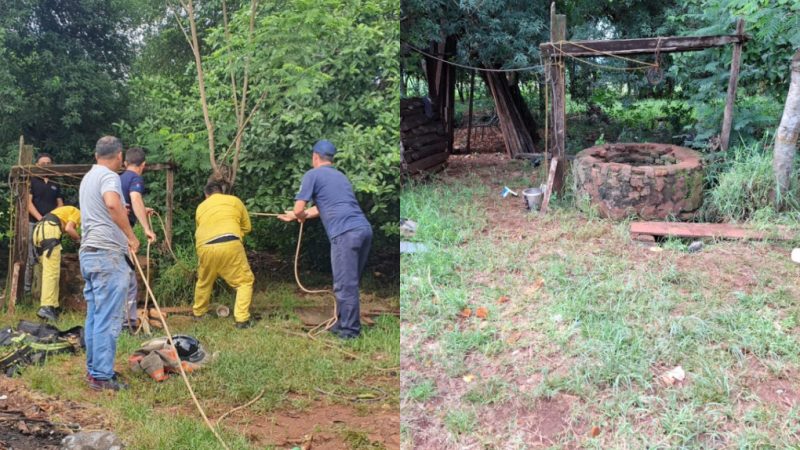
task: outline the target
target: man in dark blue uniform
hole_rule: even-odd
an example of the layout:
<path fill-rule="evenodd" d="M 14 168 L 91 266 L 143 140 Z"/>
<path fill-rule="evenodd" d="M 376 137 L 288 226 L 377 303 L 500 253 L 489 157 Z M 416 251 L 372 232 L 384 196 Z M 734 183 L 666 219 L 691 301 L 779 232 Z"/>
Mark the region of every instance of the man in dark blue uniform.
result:
<path fill-rule="evenodd" d="M 360 333 L 359 283 L 372 242 L 372 229 L 355 197 L 352 186 L 348 178 L 332 165 L 336 149 L 332 143 L 326 140 L 320 140 L 313 146 L 312 163 L 313 168 L 304 174 L 299 192 L 296 196 L 294 210 L 278 216 L 281 220 L 290 221 L 296 220 L 303 222 L 307 219 L 320 217 L 331 244 L 331 259 L 335 294 L 338 312 L 337 321 L 331 331 L 342 339 L 356 338 Z M 315 206 L 305 209 L 309 201 L 313 201 Z"/>
<path fill-rule="evenodd" d="M 60 207 L 64 206 L 63 199 L 59 185 L 46 177 L 30 177 L 30 190 L 28 198 L 29 228 L 30 243 L 24 278 L 24 289 L 25 293 L 30 293 L 32 288 L 33 272 L 33 267 L 38 261 L 38 255 L 35 255 L 34 246 L 32 243 L 33 231 L 35 224 L 54 209 Z M 53 164 L 53 158 L 48 153 L 41 153 L 36 160 L 36 165 L 40 167 L 45 167 Z"/>
<path fill-rule="evenodd" d="M 155 243 L 156 237 L 150 226 L 147 216 L 152 214 L 152 209 L 145 206 L 143 198 L 146 191 L 144 180 L 142 176 L 146 165 L 145 151 L 141 148 L 133 147 L 126 150 L 125 159 L 126 171 L 120 175 L 120 181 L 129 222 L 132 228 L 138 221 L 142 226 L 149 243 Z M 123 326 L 130 331 L 138 328 L 137 305 L 138 290 L 137 277 L 137 271 L 132 271 L 126 305 Z"/>

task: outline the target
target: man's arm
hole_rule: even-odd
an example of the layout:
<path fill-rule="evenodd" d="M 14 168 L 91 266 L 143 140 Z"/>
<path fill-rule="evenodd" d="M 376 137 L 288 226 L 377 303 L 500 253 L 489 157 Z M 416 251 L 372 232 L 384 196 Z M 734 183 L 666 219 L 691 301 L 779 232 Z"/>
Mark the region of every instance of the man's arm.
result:
<path fill-rule="evenodd" d="M 133 253 L 137 253 L 139 248 L 140 244 L 133 231 L 130 225 L 125 208 L 118 193 L 111 191 L 103 193 L 104 202 L 114 223 L 120 228 L 128 239 L 128 244 L 129 248 Z"/>
<path fill-rule="evenodd" d="M 69 221 L 65 226 L 65 231 L 73 240 L 77 242 L 80 241 L 80 237 L 78 233 L 77 232 L 77 226 L 75 222 Z"/>
<path fill-rule="evenodd" d="M 57 207 L 63 207 L 64 205 L 64 203 L 63 199 L 59 197 L 58 199 L 57 197 Z"/>
<path fill-rule="evenodd" d="M 307 217 L 306 216 L 305 207 L 307 202 L 303 200 L 296 200 L 293 211 L 295 218 L 301 223 L 305 221 Z"/>
<path fill-rule="evenodd" d="M 240 219 L 242 235 L 243 236 L 250 233 L 252 229 L 252 225 L 249 216 L 248 212 L 244 204 L 240 202 L 241 216 L 241 221 Z"/>
<path fill-rule="evenodd" d="M 148 219 L 147 209 L 145 206 L 141 193 L 132 191 L 130 193 L 132 208 L 135 216 L 141 224 L 147 237 L 149 243 L 153 244 L 156 240 L 156 236 L 150 227 Z"/>
<path fill-rule="evenodd" d="M 305 210 L 306 202 L 302 201 L 297 201 L 295 205 L 295 210 L 287 211 L 283 214 L 279 214 L 277 217 L 281 220 L 287 222 L 296 221 L 294 220 L 302 221 L 309 219 L 319 218 L 319 210 L 316 206 L 306 209 Z M 304 217 L 300 220 L 296 212 L 298 208 L 298 204 L 302 202 L 302 206 L 299 207 Z"/>
<path fill-rule="evenodd" d="M 42 215 L 35 206 L 33 202 L 33 195 L 29 193 L 28 198 L 28 206 L 27 208 L 30 215 L 31 215 L 38 221 L 42 219 Z"/>

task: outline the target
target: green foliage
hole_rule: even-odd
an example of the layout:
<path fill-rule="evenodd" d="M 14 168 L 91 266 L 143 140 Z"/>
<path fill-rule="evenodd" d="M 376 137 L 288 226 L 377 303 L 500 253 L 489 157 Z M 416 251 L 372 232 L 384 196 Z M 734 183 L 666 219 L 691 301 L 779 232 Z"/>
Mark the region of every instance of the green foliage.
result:
<path fill-rule="evenodd" d="M 246 64 L 249 68 L 249 107 L 264 99 L 245 134 L 235 193 L 243 199 L 250 211 L 277 212 L 290 208 L 303 173 L 310 168 L 311 144 L 324 137 L 337 144 L 336 166 L 350 178 L 360 203 L 377 231 L 378 243 L 396 250 L 399 176 L 399 119 L 396 106 L 399 102 L 398 32 L 391 18 L 398 6 L 392 1 L 312 2 L 297 0 L 281 5 L 264 5 L 259 11 L 252 41 L 246 40 L 250 6 L 231 12 L 231 39 L 226 41 L 221 25 L 207 30 L 205 68 L 211 114 L 216 128 L 217 154 L 221 156 L 233 141 L 236 129 L 230 90 L 231 70 L 241 81 Z M 137 105 L 137 125 L 121 127 L 129 142 L 147 146 L 154 160 L 174 160 L 182 167 L 176 182 L 176 202 L 189 218 L 200 199 L 202 183 L 210 172 L 207 138 L 194 86 L 187 92 L 166 76 L 152 74 L 132 80 L 133 97 Z M 256 219 L 255 244 L 289 250 L 296 229 L 273 220 Z M 309 230 L 308 243 L 325 244 L 319 227 Z M 192 227 L 191 219 L 177 226 Z"/>
<path fill-rule="evenodd" d="M 109 130 L 110 123 L 125 115 L 127 108 L 127 90 L 124 82 L 133 54 L 130 39 L 138 20 L 131 2 L 86 0 L 65 2 L 56 0 L 10 0 L 3 3 L 3 13 L 0 17 L 0 58 L 3 62 L 0 72 L 0 128 L 0 143 L 16 142 L 21 134 L 40 149 L 55 152 L 58 159 L 86 163 L 92 155 L 81 151 L 95 141 L 100 133 Z"/>
<path fill-rule="evenodd" d="M 745 31 L 751 38 L 743 47 L 737 105 L 731 142 L 741 138 L 748 142 L 759 140 L 765 128 L 769 131 L 776 126 L 788 86 L 790 60 L 796 48 L 800 47 L 800 3 L 785 0 L 682 0 L 670 15 L 670 23 L 679 29 L 687 30 L 687 34 L 702 35 L 733 34 L 736 20 L 740 17 L 746 21 Z M 690 98 L 691 104 L 698 108 L 696 134 L 693 145 L 703 147 L 706 140 L 718 132 L 723 106 L 722 102 L 728 85 L 731 49 L 728 47 L 675 55 L 669 73 L 678 80 L 683 91 L 682 96 Z M 751 104 L 744 104 L 739 100 L 749 95 L 758 100 Z"/>
<path fill-rule="evenodd" d="M 704 213 L 706 220 L 742 221 L 752 218 L 762 217 L 772 211 L 772 199 L 775 189 L 775 180 L 772 168 L 772 156 L 769 145 L 753 144 L 747 146 L 736 146 L 723 155 L 720 162 L 709 165 L 707 177 L 712 188 L 706 195 Z M 795 185 L 784 199 L 789 205 L 796 206 L 797 188 Z"/>

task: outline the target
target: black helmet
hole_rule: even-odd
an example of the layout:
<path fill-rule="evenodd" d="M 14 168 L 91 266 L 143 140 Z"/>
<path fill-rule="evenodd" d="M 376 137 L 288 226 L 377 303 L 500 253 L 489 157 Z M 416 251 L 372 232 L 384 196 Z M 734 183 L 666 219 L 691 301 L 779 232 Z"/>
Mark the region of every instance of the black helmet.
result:
<path fill-rule="evenodd" d="M 185 335 L 175 335 L 173 338 L 173 342 L 180 359 L 194 363 L 196 363 L 203 360 L 206 355 L 198 340 L 193 337 Z"/>

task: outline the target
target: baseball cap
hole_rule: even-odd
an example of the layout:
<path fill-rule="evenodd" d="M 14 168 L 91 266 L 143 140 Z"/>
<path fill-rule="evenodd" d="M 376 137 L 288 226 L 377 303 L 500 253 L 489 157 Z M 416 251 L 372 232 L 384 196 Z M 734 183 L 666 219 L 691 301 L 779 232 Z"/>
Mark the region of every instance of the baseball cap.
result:
<path fill-rule="evenodd" d="M 333 143 L 327 140 L 320 140 L 315 143 L 313 147 L 313 152 L 326 156 L 334 156 L 336 152 L 336 148 Z"/>

